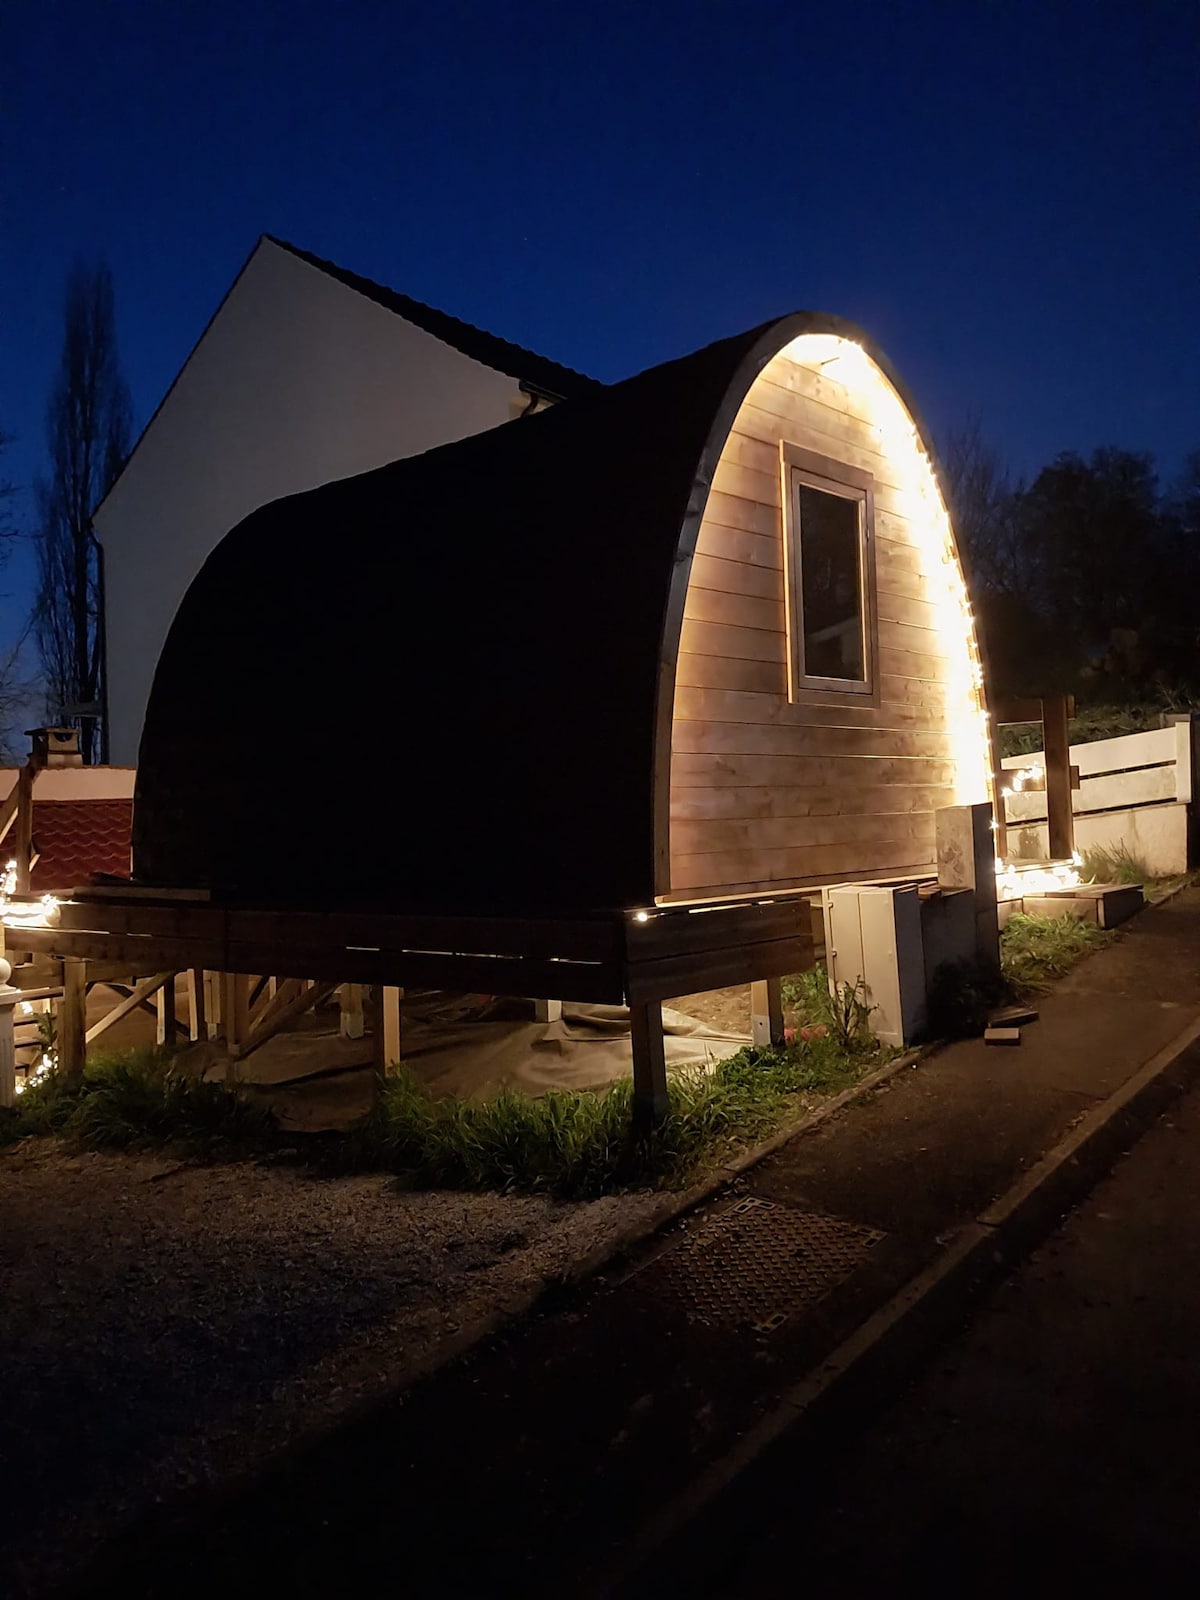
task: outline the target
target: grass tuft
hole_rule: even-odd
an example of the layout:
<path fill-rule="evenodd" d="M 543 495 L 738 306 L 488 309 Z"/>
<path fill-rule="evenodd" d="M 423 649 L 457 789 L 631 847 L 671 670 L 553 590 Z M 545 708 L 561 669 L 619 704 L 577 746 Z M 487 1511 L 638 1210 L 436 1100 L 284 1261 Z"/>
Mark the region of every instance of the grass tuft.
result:
<path fill-rule="evenodd" d="M 637 1187 L 659 1187 L 681 1182 L 736 1141 L 757 1138 L 776 1128 L 805 1093 L 837 1093 L 889 1055 L 870 1038 L 848 1053 L 827 1035 L 784 1048 L 746 1047 L 711 1069 L 691 1068 L 669 1074 L 669 1113 L 654 1131 L 639 1133 L 632 1126 L 633 1081 L 625 1077 L 604 1091 L 555 1091 L 535 1099 L 506 1091 L 480 1102 L 431 1098 L 408 1073 L 389 1078 L 372 1113 L 332 1157 L 342 1165 L 395 1172 L 409 1187 L 540 1192 L 575 1201 Z"/>
<path fill-rule="evenodd" d="M 71 1085 L 54 1072 L 25 1090 L 13 1110 L 0 1114 L 0 1146 L 33 1134 L 54 1133 L 87 1148 L 127 1150 L 168 1147 L 187 1155 L 230 1156 L 261 1150 L 273 1137 L 274 1124 L 268 1112 L 220 1085 L 172 1073 L 169 1058 L 149 1049 L 102 1055 L 90 1060 L 82 1083 Z"/>
<path fill-rule="evenodd" d="M 1063 976 L 1083 958 L 1112 941 L 1115 934 L 1076 917 L 1053 918 L 1014 913 L 1001 934 L 1001 960 L 1003 976 L 1017 998 L 1027 998 L 1045 992 L 1054 980 Z"/>
<path fill-rule="evenodd" d="M 1151 875 L 1143 861 L 1133 853 L 1122 840 L 1113 847 L 1097 847 L 1083 853 L 1083 875 L 1087 880 L 1098 883 L 1125 884 L 1145 884 L 1151 881 Z"/>

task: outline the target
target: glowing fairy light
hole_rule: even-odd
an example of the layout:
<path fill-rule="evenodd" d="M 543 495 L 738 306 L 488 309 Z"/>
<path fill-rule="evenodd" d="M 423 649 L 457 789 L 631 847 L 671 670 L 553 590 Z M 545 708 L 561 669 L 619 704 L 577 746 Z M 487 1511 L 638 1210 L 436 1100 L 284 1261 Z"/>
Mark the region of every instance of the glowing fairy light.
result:
<path fill-rule="evenodd" d="M 895 512 L 877 512 L 877 524 L 892 514 L 907 521 L 911 543 L 918 549 L 927 596 L 936 608 L 940 648 L 949 653 L 942 665 L 947 724 L 954 768 L 954 800 L 963 805 L 988 799 L 991 784 L 991 754 L 982 669 L 972 613 L 947 510 L 929 455 L 902 400 L 881 370 L 858 343 L 833 335 L 801 335 L 781 353 L 788 359 L 804 365 L 846 391 L 848 409 L 872 430 L 887 468 L 886 482 Z"/>
<path fill-rule="evenodd" d="M 22 928 L 45 927 L 53 925 L 57 917 L 60 902 L 54 895 L 46 894 L 36 901 L 14 901 L 9 899 L 10 891 L 6 889 L 0 895 L 0 919 L 6 927 Z"/>
<path fill-rule="evenodd" d="M 996 867 L 997 894 L 1001 901 L 1021 899 L 1024 895 L 1038 895 L 1058 892 L 1079 886 L 1083 881 L 1080 870 L 1083 858 L 1076 852 L 1070 862 L 1024 867 L 1018 862 L 997 860 Z"/>

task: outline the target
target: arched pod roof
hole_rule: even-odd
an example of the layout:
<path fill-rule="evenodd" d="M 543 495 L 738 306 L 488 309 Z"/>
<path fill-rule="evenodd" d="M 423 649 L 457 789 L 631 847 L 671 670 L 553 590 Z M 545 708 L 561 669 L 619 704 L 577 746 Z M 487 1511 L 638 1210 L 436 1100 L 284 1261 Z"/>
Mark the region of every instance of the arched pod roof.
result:
<path fill-rule="evenodd" d="M 667 888 L 667 779 L 675 651 L 691 553 L 715 466 L 737 408 L 763 364 L 800 333 L 838 334 L 871 348 L 858 331 L 835 318 L 799 312 L 526 420 L 263 507 L 232 531 L 206 562 L 181 604 L 159 661 L 142 738 L 134 816 L 134 875 L 142 883 L 207 889 L 239 904 L 476 912 L 562 911 L 647 903 Z"/>

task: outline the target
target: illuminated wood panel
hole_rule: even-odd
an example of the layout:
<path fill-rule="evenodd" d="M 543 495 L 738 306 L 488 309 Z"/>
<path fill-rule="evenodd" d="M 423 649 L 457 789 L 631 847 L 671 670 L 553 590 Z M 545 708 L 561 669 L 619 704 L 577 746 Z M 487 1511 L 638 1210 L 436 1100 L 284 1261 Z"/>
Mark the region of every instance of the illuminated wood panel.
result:
<path fill-rule="evenodd" d="M 922 870 L 935 861 L 933 810 L 953 802 L 955 775 L 947 689 L 959 641 L 943 634 L 946 624 L 912 494 L 912 461 L 889 454 L 861 399 L 847 387 L 783 352 L 768 363 L 741 405 L 717 464 L 689 578 L 676 676 L 671 759 L 671 893 L 685 896 L 817 883 Z M 787 697 L 786 612 L 780 448 L 783 441 L 870 475 L 874 484 L 875 658 L 879 704 L 847 704 L 847 696 L 810 691 L 793 703 Z"/>

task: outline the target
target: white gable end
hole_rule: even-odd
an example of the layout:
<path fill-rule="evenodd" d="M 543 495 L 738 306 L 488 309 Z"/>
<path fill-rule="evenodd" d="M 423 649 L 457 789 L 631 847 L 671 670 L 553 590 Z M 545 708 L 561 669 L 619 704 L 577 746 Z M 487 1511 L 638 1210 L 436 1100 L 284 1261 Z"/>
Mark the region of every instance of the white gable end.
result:
<path fill-rule="evenodd" d="M 110 761 L 134 764 L 152 677 L 170 622 L 191 580 L 220 539 L 247 514 L 266 502 L 488 429 L 510 419 L 517 380 L 478 362 L 267 239 L 261 241 L 146 431 L 94 522 L 105 553 Z M 330 583 L 337 580 L 337 549 L 330 545 Z M 236 642 L 214 639 L 215 648 L 236 648 Z"/>

